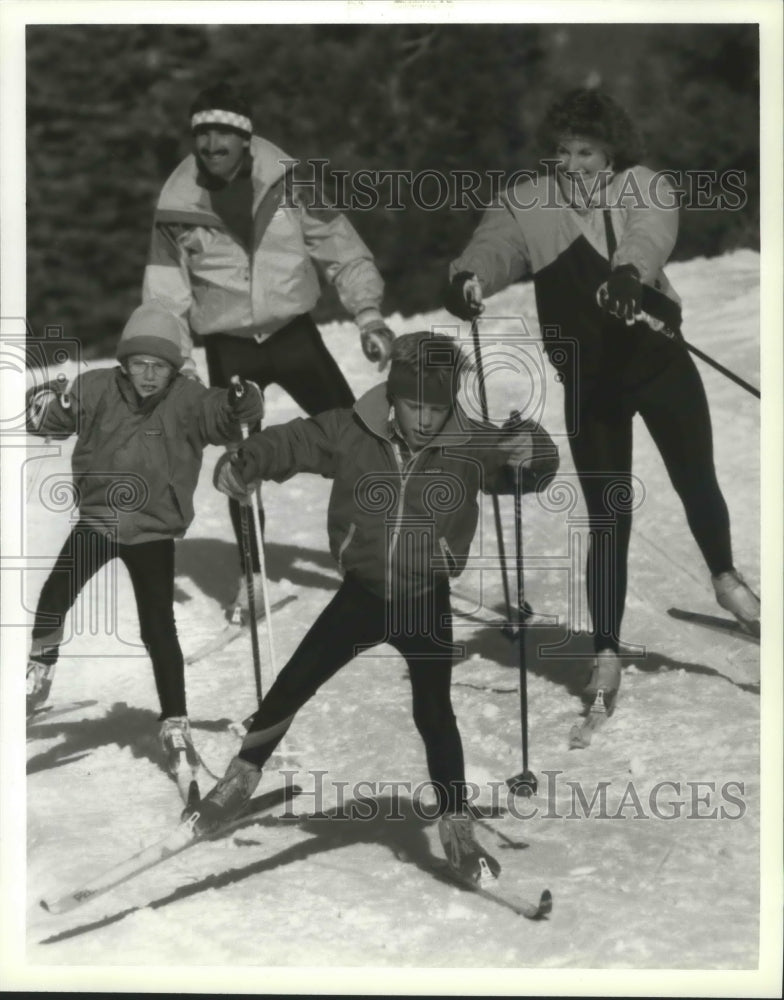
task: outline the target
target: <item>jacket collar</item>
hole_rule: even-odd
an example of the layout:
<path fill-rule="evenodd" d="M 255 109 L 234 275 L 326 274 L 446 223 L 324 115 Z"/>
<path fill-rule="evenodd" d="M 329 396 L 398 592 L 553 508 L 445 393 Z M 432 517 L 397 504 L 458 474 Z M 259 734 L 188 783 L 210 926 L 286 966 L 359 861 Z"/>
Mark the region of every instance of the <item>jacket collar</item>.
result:
<path fill-rule="evenodd" d="M 199 182 L 200 173 L 196 156 L 192 152 L 177 166 L 164 185 L 159 198 L 157 209 L 159 213 L 190 214 L 195 213 L 210 220 L 218 220 L 210 205 L 209 189 Z M 294 161 L 282 150 L 266 139 L 253 135 L 247 156 L 249 163 L 254 195 L 254 211 L 269 191 L 294 166 Z"/>

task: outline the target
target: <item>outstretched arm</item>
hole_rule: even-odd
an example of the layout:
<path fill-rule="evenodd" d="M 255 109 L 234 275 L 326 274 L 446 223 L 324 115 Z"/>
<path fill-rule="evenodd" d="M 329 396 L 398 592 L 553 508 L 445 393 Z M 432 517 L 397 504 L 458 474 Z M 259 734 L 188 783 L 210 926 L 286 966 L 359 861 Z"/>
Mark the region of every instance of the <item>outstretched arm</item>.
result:
<path fill-rule="evenodd" d="M 299 211 L 300 223 L 308 253 L 319 267 L 328 282 L 334 285 L 343 306 L 354 319 L 360 331 L 362 349 L 368 360 L 378 364 L 378 369 L 383 371 L 388 361 L 394 334 L 383 320 L 380 309 L 384 285 L 372 254 L 349 221 L 342 213 L 330 208 L 308 206 L 296 190 L 293 197 Z"/>
<path fill-rule="evenodd" d="M 507 198 L 503 196 L 497 204 L 487 209 L 464 252 L 449 265 L 449 286 L 445 303 L 450 312 L 462 319 L 471 319 L 482 311 L 482 300 L 525 276 L 530 272 L 529 253 L 524 234 Z"/>
<path fill-rule="evenodd" d="M 213 479 L 215 487 L 233 498 L 241 500 L 250 496 L 259 482 L 263 480 L 282 482 L 301 472 L 308 472 L 330 477 L 334 476 L 336 447 L 348 421 L 352 419 L 351 410 L 332 410 L 310 419 L 297 418 L 285 424 L 269 427 L 250 435 L 238 450 L 224 454 L 216 466 Z"/>

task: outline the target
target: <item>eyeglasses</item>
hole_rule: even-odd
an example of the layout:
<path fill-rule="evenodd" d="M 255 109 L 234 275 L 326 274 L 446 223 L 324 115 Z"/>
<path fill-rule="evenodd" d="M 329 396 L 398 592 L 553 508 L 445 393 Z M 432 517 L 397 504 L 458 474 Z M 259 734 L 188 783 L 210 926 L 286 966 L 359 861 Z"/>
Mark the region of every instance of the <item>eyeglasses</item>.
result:
<path fill-rule="evenodd" d="M 127 365 L 129 373 L 133 375 L 138 376 L 145 374 L 150 369 L 157 376 L 162 377 L 170 373 L 172 369 L 168 363 L 161 361 L 152 361 L 130 360 Z"/>

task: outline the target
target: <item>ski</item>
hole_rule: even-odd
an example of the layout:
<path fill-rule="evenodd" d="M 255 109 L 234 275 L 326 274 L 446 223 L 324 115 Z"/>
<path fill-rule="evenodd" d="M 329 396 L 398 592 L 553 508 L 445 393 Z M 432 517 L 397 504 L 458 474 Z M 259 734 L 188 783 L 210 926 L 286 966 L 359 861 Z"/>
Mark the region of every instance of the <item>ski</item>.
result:
<path fill-rule="evenodd" d="M 673 607 L 668 609 L 668 615 L 676 619 L 698 625 L 721 633 L 734 635 L 758 645 L 760 637 L 747 629 L 736 620 L 713 615 L 690 611 Z"/>
<path fill-rule="evenodd" d="M 200 799 L 200 792 L 198 779 L 200 767 L 199 763 L 192 764 L 185 753 L 177 753 L 178 760 L 169 768 L 169 772 L 176 782 L 181 797 L 187 811 L 195 808 Z"/>
<path fill-rule="evenodd" d="M 438 877 L 530 920 L 542 920 L 552 911 L 552 896 L 549 890 L 543 890 L 537 903 L 527 900 L 508 888 L 502 880 L 492 879 L 475 882 L 461 876 L 453 870 L 446 860 L 434 858 L 431 867 L 432 872 Z"/>
<path fill-rule="evenodd" d="M 516 642 L 520 633 L 519 627 L 502 618 L 492 618 L 476 610 L 462 610 L 454 605 L 454 601 L 463 602 L 475 606 L 476 602 L 462 595 L 452 592 L 451 596 L 453 604 L 452 611 L 453 620 L 458 619 L 462 621 L 475 623 L 486 628 L 498 629 L 503 636 L 511 642 Z M 551 617 L 538 615 L 526 600 L 523 610 L 524 623 L 529 626 L 554 624 L 558 620 Z"/>
<path fill-rule="evenodd" d="M 53 899 L 40 899 L 40 905 L 47 912 L 58 915 L 69 911 L 99 896 L 147 871 L 201 841 L 217 839 L 224 836 L 258 813 L 288 801 L 291 796 L 298 794 L 302 790 L 297 786 L 289 786 L 282 789 L 275 789 L 251 801 L 250 808 L 209 834 L 202 834 L 198 829 L 199 812 L 195 811 L 189 814 L 162 839 L 104 871 L 75 890 Z"/>
<path fill-rule="evenodd" d="M 191 665 L 211 655 L 224 649 L 238 638 L 249 633 L 249 623 L 229 622 L 218 635 L 210 639 L 203 645 L 185 657 L 185 665 Z M 272 604 L 270 608 L 271 612 L 279 610 L 298 598 L 296 594 L 288 594 Z M 263 616 L 257 617 L 257 621 L 263 621 Z"/>
<path fill-rule="evenodd" d="M 586 749 L 590 744 L 594 733 L 603 726 L 608 717 L 608 713 L 604 698 L 604 690 L 600 688 L 582 723 L 576 724 L 571 729 L 569 739 L 569 749 Z"/>
<path fill-rule="evenodd" d="M 439 879 L 480 896 L 527 919 L 538 920 L 547 916 L 552 911 L 552 896 L 549 890 L 543 890 L 538 901 L 534 902 L 520 896 L 497 879 L 491 878 L 477 883 L 462 877 L 454 871 L 445 859 L 430 857 L 423 869 Z M 264 841 L 251 837 L 234 836 L 233 841 L 237 847 L 249 847 L 262 846 Z M 409 862 L 423 868 L 421 860 L 414 860 L 411 856 L 402 855 Z M 528 846 L 515 844 L 513 846 Z"/>
<path fill-rule="evenodd" d="M 84 700 L 48 705 L 43 705 L 27 715 L 27 725 L 34 724 L 39 722 L 53 720 L 69 713 L 83 708 L 90 707 L 97 704 L 97 700 Z"/>

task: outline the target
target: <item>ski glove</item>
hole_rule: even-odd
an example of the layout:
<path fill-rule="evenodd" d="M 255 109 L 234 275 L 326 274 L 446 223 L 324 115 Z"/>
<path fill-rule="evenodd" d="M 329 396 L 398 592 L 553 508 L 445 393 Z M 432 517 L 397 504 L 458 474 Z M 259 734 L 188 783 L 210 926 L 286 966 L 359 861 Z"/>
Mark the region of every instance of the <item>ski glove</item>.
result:
<path fill-rule="evenodd" d="M 508 490 L 515 491 L 520 484 L 524 493 L 542 490 L 559 469 L 559 456 L 557 446 L 543 427 L 533 420 L 524 420 L 518 411 L 513 411 L 502 426 L 502 430 L 508 435 L 505 442 L 507 453 L 505 464 L 505 477 Z"/>
<path fill-rule="evenodd" d="M 642 288 L 639 270 L 632 264 L 624 264 L 614 269 L 609 279 L 601 285 L 597 292 L 597 303 L 609 314 L 623 320 L 628 325 L 633 325 L 641 310 Z"/>
<path fill-rule="evenodd" d="M 396 336 L 380 317 L 360 326 L 360 332 L 361 344 L 364 355 L 370 361 L 378 364 L 378 370 L 383 371 L 389 361 L 392 345 Z"/>
<path fill-rule="evenodd" d="M 234 375 L 231 386 L 227 389 L 229 403 L 234 417 L 239 423 L 254 425 L 260 423 L 264 415 L 264 399 L 262 390 L 253 382 Z"/>
<path fill-rule="evenodd" d="M 444 299 L 444 305 L 450 313 L 462 320 L 473 320 L 484 311 L 484 305 L 482 301 L 482 290 L 479 280 L 476 275 L 470 272 L 463 271 L 455 274 L 448 286 Z"/>
<path fill-rule="evenodd" d="M 246 484 L 240 472 L 242 461 L 237 451 L 230 451 L 223 454 L 217 463 L 213 475 L 213 485 L 220 492 L 244 505 L 250 504 L 254 493 L 261 483 L 259 479 Z"/>
<path fill-rule="evenodd" d="M 67 377 L 62 373 L 57 379 L 48 382 L 42 386 L 34 386 L 27 390 L 25 399 L 27 430 L 37 433 L 44 421 L 50 406 L 57 399 L 65 410 L 70 407 L 69 387 Z"/>
<path fill-rule="evenodd" d="M 179 370 L 180 374 L 187 378 L 200 384 L 203 384 L 201 379 L 196 369 L 195 360 L 191 357 L 187 357 Z"/>

